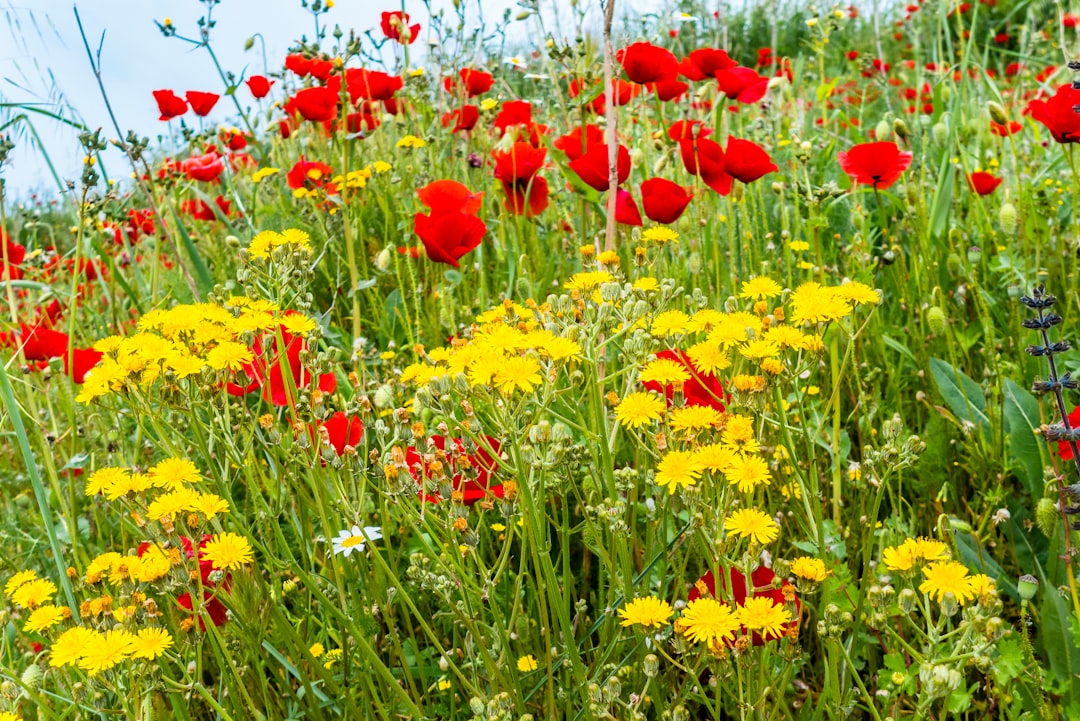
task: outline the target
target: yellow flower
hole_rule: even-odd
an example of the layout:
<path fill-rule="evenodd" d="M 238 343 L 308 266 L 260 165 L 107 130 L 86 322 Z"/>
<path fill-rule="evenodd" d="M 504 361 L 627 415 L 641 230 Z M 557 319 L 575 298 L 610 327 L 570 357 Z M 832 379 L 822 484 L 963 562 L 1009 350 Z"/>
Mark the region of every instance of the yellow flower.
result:
<path fill-rule="evenodd" d="M 767 462 L 759 456 L 751 454 L 736 454 L 731 460 L 730 466 L 723 472 L 731 485 L 736 485 L 741 493 L 750 493 L 759 486 L 768 485 L 771 481 L 771 476 Z"/>
<path fill-rule="evenodd" d="M 486 98 L 480 103 L 481 110 L 486 112 L 493 109 L 499 105 L 498 101 L 492 98 Z"/>
<path fill-rule="evenodd" d="M 316 642 L 309 648 L 309 652 L 314 658 L 318 658 L 323 655 L 325 651 L 325 647 L 320 643 Z"/>
<path fill-rule="evenodd" d="M 645 292 L 656 290 L 659 286 L 659 283 L 656 278 L 650 277 L 642 277 L 635 281 L 632 286 L 634 290 Z"/>
<path fill-rule="evenodd" d="M 779 296 L 783 290 L 782 286 L 773 279 L 766 277 L 755 277 L 743 283 L 739 297 L 746 299 L 767 299 Z"/>
<path fill-rule="evenodd" d="M 615 409 L 615 418 L 623 427 L 635 428 L 643 426 L 660 418 L 666 408 L 666 403 L 662 398 L 647 392 L 633 392 L 622 400 Z"/>
<path fill-rule="evenodd" d="M 725 445 L 715 443 L 699 446 L 695 451 L 695 455 L 700 465 L 706 470 L 713 472 L 724 472 L 729 468 L 736 453 L 735 449 Z"/>
<path fill-rule="evenodd" d="M 747 599 L 743 605 L 737 609 L 736 614 L 738 619 L 748 632 L 759 632 L 765 640 L 780 638 L 784 633 L 786 624 L 792 620 L 790 611 L 782 604 L 776 603 L 773 598 L 766 596 L 754 596 Z"/>
<path fill-rule="evenodd" d="M 650 329 L 653 335 L 661 337 L 666 336 L 684 333 L 686 332 L 686 326 L 691 318 L 685 313 L 678 310 L 671 310 L 658 314 L 653 320 Z"/>
<path fill-rule="evenodd" d="M 968 570 L 963 564 L 953 561 L 933 562 L 923 570 L 924 581 L 919 587 L 920 591 L 929 595 L 939 602 L 944 600 L 945 594 L 951 593 L 961 605 L 975 597 L 975 590 L 972 583 L 972 579 L 968 574 Z"/>
<path fill-rule="evenodd" d="M 175 458 L 169 458 L 160 462 L 149 470 L 148 475 L 153 486 L 170 490 L 176 490 L 188 484 L 196 483 L 201 480 L 201 475 L 193 462 L 187 459 Z"/>
<path fill-rule="evenodd" d="M 413 148 L 418 149 L 426 146 L 426 141 L 413 135 L 406 135 L 399 139 L 396 144 L 396 148 Z"/>
<path fill-rule="evenodd" d="M 664 456 L 657 468 L 655 480 L 658 485 L 668 489 L 669 494 L 673 495 L 679 486 L 686 488 L 695 485 L 701 474 L 702 468 L 701 462 L 693 452 L 685 451 L 672 451 Z"/>
<path fill-rule="evenodd" d="M 265 179 L 281 172 L 280 169 L 272 167 L 267 167 L 260 169 L 253 174 L 252 179 L 253 183 L 258 183 Z"/>
<path fill-rule="evenodd" d="M 772 358 L 779 354 L 781 348 L 776 344 L 766 339 L 760 339 L 749 342 L 738 350 L 740 355 L 751 360 L 761 361 L 765 359 Z"/>
<path fill-rule="evenodd" d="M 882 553 L 882 561 L 889 570 L 898 571 L 908 571 L 914 566 L 918 559 L 916 549 L 906 542 L 897 547 L 889 547 L 884 549 Z"/>
<path fill-rule="evenodd" d="M 212 562 L 215 569 L 228 570 L 234 570 L 253 561 L 253 551 L 247 539 L 235 533 L 226 532 L 215 535 L 203 548 L 204 559 Z"/>
<path fill-rule="evenodd" d="M 570 290 L 587 291 L 614 280 L 614 276 L 610 273 L 606 271 L 592 271 L 574 274 L 564 285 L 565 288 Z"/>
<path fill-rule="evenodd" d="M 693 432 L 712 427 L 718 427 L 723 421 L 722 413 L 710 406 L 692 405 L 673 410 L 670 415 L 670 424 L 673 430 L 679 430 Z"/>
<path fill-rule="evenodd" d="M 691 378 L 684 364 L 670 359 L 663 358 L 654 360 L 643 369 L 639 379 L 644 383 L 654 382 L 663 386 L 676 384 L 680 386 Z"/>
<path fill-rule="evenodd" d="M 779 529 L 774 520 L 759 509 L 748 508 L 737 510 L 726 518 L 724 524 L 727 530 L 738 537 L 749 538 L 761 544 L 766 544 L 776 539 L 778 535 Z"/>
<path fill-rule="evenodd" d="M 297 313 L 290 313 L 278 319 L 283 330 L 294 335 L 301 335 L 306 334 L 315 329 L 317 326 L 316 322 L 310 317 Z"/>
<path fill-rule="evenodd" d="M 228 369 L 234 371 L 240 371 L 244 365 L 252 362 L 254 358 L 250 350 L 245 345 L 232 341 L 227 341 L 220 344 L 210 351 L 206 357 L 206 363 L 212 368 L 218 370 Z"/>
<path fill-rule="evenodd" d="M 24 584 L 36 579 L 36 572 L 32 570 L 25 570 L 15 574 L 9 579 L 4 588 L 4 592 L 9 598 L 14 592 L 14 591 Z"/>
<path fill-rule="evenodd" d="M 699 373 L 708 374 L 714 374 L 731 366 L 731 361 L 728 353 L 717 345 L 708 341 L 704 341 L 691 346 L 687 351 L 687 355 L 694 367 Z"/>
<path fill-rule="evenodd" d="M 833 289 L 836 294 L 856 305 L 868 304 L 879 304 L 881 301 L 881 295 L 879 291 L 861 283 L 855 282 L 847 282 Z"/>
<path fill-rule="evenodd" d="M 213 518 L 218 514 L 224 514 L 229 512 L 230 508 L 228 502 L 215 494 L 200 493 L 194 501 L 192 510 L 199 512 L 207 519 Z"/>
<path fill-rule="evenodd" d="M 23 631 L 27 633 L 33 633 L 42 631 L 51 628 L 62 621 L 66 616 L 64 608 L 49 604 L 40 606 L 31 613 L 26 623 L 23 627 Z"/>
<path fill-rule="evenodd" d="M 516 390 L 521 390 L 528 393 L 543 382 L 540 372 L 540 366 L 536 358 L 513 356 L 505 359 L 496 373 L 494 380 L 496 385 L 506 394 L 511 394 Z"/>
<path fill-rule="evenodd" d="M 637 625 L 648 627 L 659 627 L 666 624 L 673 613 L 673 608 L 667 601 L 653 597 L 643 597 L 634 599 L 619 609 L 618 616 L 623 619 L 620 625 L 626 627 Z"/>
<path fill-rule="evenodd" d="M 728 605 L 711 598 L 700 597 L 689 602 L 677 623 L 680 633 L 695 643 L 705 643 L 712 649 L 719 648 L 720 644 L 733 640 L 735 632 L 740 627 L 740 623 Z"/>
<path fill-rule="evenodd" d="M 92 676 L 109 669 L 131 656 L 136 638 L 133 634 L 125 630 L 111 630 L 104 633 L 96 633 L 88 640 L 82 656 L 78 661 L 78 666 L 87 672 Z"/>
<path fill-rule="evenodd" d="M 18 606 L 29 609 L 33 609 L 50 602 L 57 591 L 56 585 L 47 579 L 34 579 L 18 586 L 10 596 L 12 602 Z"/>
<path fill-rule="evenodd" d="M 187 488 L 182 488 L 159 496 L 152 501 L 147 508 L 147 519 L 154 521 L 165 519 L 172 520 L 177 514 L 195 510 L 195 503 L 199 496 L 198 492 Z"/>
<path fill-rule="evenodd" d="M 253 238 L 249 245 L 248 251 L 250 256 L 255 258 L 264 259 L 269 258 L 270 252 L 273 248 L 281 244 L 281 235 L 274 231 L 262 231 Z"/>
<path fill-rule="evenodd" d="M 808 242 L 799 240 L 789 242 L 789 247 L 792 251 L 797 252 L 803 252 L 809 250 L 810 246 Z"/>
<path fill-rule="evenodd" d="M 138 631 L 136 637 L 132 640 L 131 653 L 132 658 L 156 659 L 173 645 L 173 638 L 167 630 L 159 627 L 146 627 Z"/>
<path fill-rule="evenodd" d="M 820 582 L 824 580 L 827 574 L 824 562 L 820 559 L 805 556 L 794 559 L 791 564 L 791 572 L 796 576 L 803 579 L 816 582 Z"/>
<path fill-rule="evenodd" d="M 101 494 L 108 488 L 119 482 L 125 482 L 130 475 L 130 470 L 110 467 L 99 469 L 91 474 L 87 479 L 84 492 L 86 496 L 91 496 Z"/>
<path fill-rule="evenodd" d="M 335 648 L 328 651 L 325 656 L 324 669 L 330 669 L 343 655 L 343 650 L 339 648 Z"/>
<path fill-rule="evenodd" d="M 533 671 L 537 669 L 538 665 L 537 661 L 533 655 L 520 656 L 517 662 L 517 669 L 521 672 L 525 673 Z"/>
<path fill-rule="evenodd" d="M 978 574 L 970 577 L 971 587 L 976 599 L 991 599 L 996 596 L 997 592 L 996 580 L 984 574 Z"/>
<path fill-rule="evenodd" d="M 620 258 L 617 252 L 613 251 L 603 251 L 597 257 L 598 264 L 607 265 L 618 265 Z"/>
<path fill-rule="evenodd" d="M 849 315 L 852 309 L 850 301 L 845 297 L 839 294 L 832 288 L 826 288 L 815 282 L 811 281 L 801 285 L 793 291 L 790 299 L 793 309 L 791 316 L 793 324 L 800 325 L 807 323 L 825 323 L 834 321 Z"/>
<path fill-rule="evenodd" d="M 659 245 L 663 245 L 669 242 L 677 242 L 679 238 L 679 234 L 675 231 L 665 226 L 659 226 L 647 229 L 642 232 L 641 237 L 643 241 L 652 241 Z"/>
<path fill-rule="evenodd" d="M 99 635 L 95 630 L 79 626 L 69 629 L 59 636 L 50 649 L 50 657 L 49 662 L 50 666 L 55 668 L 75 663 L 82 658 L 90 644 Z"/>
<path fill-rule="evenodd" d="M 370 166 L 372 171 L 377 174 L 382 174 L 390 171 L 393 166 L 389 163 L 385 161 L 375 161 Z"/>

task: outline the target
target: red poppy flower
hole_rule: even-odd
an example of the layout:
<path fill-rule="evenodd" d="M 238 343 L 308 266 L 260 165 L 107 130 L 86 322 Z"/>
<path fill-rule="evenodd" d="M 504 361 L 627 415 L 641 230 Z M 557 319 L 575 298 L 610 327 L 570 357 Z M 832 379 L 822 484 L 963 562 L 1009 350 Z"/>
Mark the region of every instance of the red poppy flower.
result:
<path fill-rule="evenodd" d="M 616 192 L 615 215 L 616 222 L 620 224 L 638 227 L 642 226 L 643 222 L 637 205 L 630 192 L 620 188 Z"/>
<path fill-rule="evenodd" d="M 421 240 L 431 260 L 459 267 L 459 259 L 479 245 L 486 231 L 486 225 L 480 218 L 457 211 L 433 212 L 429 215 L 417 213 L 414 217 L 414 230 Z"/>
<path fill-rule="evenodd" d="M 524 125 L 530 126 L 533 124 L 532 117 L 532 107 L 530 103 L 525 101 L 507 101 L 502 104 L 499 114 L 493 119 L 493 126 L 504 134 L 509 126 Z"/>
<path fill-rule="evenodd" d="M 546 148 L 535 148 L 531 144 L 519 141 L 513 144 L 509 151 L 493 150 L 492 155 L 496 162 L 494 176 L 498 180 L 509 182 L 527 181 L 532 179 L 543 167 L 546 156 Z"/>
<path fill-rule="evenodd" d="M 1037 99 L 1030 102 L 1025 112 L 1049 129 L 1053 138 L 1059 143 L 1073 143 L 1080 142 L 1080 115 L 1074 111 L 1074 106 L 1080 104 L 1080 90 L 1074 90 L 1071 84 L 1067 84 L 1060 87 L 1053 96 L 1046 100 Z"/>
<path fill-rule="evenodd" d="M 246 80 L 246 84 L 254 98 L 260 99 L 268 95 L 271 87 L 276 81 L 267 78 L 261 75 L 254 75 Z"/>
<path fill-rule="evenodd" d="M 203 596 L 204 600 L 199 615 L 199 629 L 205 633 L 206 627 L 202 613 L 209 617 L 214 626 L 220 626 L 226 623 L 228 619 L 228 610 L 212 590 L 203 590 Z M 177 602 L 180 607 L 189 611 L 193 611 L 192 598 L 190 593 L 186 592 L 177 597 Z"/>
<path fill-rule="evenodd" d="M 300 90 L 286 102 L 285 109 L 289 115 L 299 114 L 306 120 L 313 122 L 327 122 L 337 117 L 339 95 L 328 87 L 311 87 Z"/>
<path fill-rule="evenodd" d="M 657 358 L 675 361 L 682 364 L 690 375 L 690 380 L 683 383 L 682 394 L 686 405 L 709 406 L 722 413 L 726 408 L 726 404 L 731 398 L 714 374 L 698 372 L 684 352 L 667 350 L 657 353 Z M 651 381 L 643 384 L 645 389 L 664 394 L 669 406 L 672 404 L 676 389 L 673 383 L 663 386 L 656 382 Z"/>
<path fill-rule="evenodd" d="M 1003 182 L 1002 178 L 997 177 L 990 173 L 981 171 L 977 171 L 968 175 L 968 180 L 970 188 L 981 196 L 990 195 Z"/>
<path fill-rule="evenodd" d="M 774 164 L 766 151 L 751 141 L 729 137 L 725 154 L 724 163 L 726 173 L 744 183 L 751 183 L 769 173 L 778 171 L 778 167 Z"/>
<path fill-rule="evenodd" d="M 456 181 L 450 180 L 440 180 L 430 183 L 417 191 L 417 196 L 433 213 L 450 212 L 459 212 L 469 215 L 475 215 L 480 210 L 484 192 L 474 193 L 466 186 Z"/>
<path fill-rule="evenodd" d="M 1023 124 L 1018 121 L 1010 121 L 1006 124 L 1001 124 L 990 120 L 990 127 L 991 133 L 1000 137 L 1008 137 L 1022 130 Z"/>
<path fill-rule="evenodd" d="M 469 68 L 459 69 L 460 85 L 467 97 L 476 97 L 489 91 L 495 82 L 493 76 L 489 73 Z M 444 81 L 444 88 L 451 93 L 459 84 L 451 77 L 446 77 Z"/>
<path fill-rule="evenodd" d="M 458 109 L 453 110 L 443 115 L 441 121 L 443 127 L 446 128 L 453 126 L 451 132 L 456 133 L 460 131 L 470 131 L 474 129 L 479 119 L 479 110 L 477 106 L 473 105 L 465 105 Z"/>
<path fill-rule="evenodd" d="M 582 181 L 594 189 L 601 192 L 609 189 L 608 147 L 606 143 L 599 143 L 591 146 L 584 155 L 569 163 L 570 169 L 578 175 Z M 631 162 L 628 150 L 620 144 L 617 151 L 617 182 L 621 185 L 629 176 L 631 168 Z"/>
<path fill-rule="evenodd" d="M 419 483 L 423 480 L 444 484 L 448 477 L 452 491 L 461 493 L 463 503 L 470 505 L 490 495 L 502 498 L 502 485 L 490 486 L 491 478 L 498 468 L 499 440 L 484 435 L 474 452 L 467 452 L 463 440 L 459 438 L 448 439 L 443 436 L 436 435 L 429 438 L 427 448 L 422 452 L 414 447 L 407 448 L 405 461 L 413 478 Z M 437 491 L 429 493 L 423 488 L 420 494 L 424 501 L 435 502 L 442 500 Z"/>
<path fill-rule="evenodd" d="M 645 215 L 652 221 L 665 224 L 674 223 L 681 216 L 692 199 L 692 194 L 686 189 L 674 182 L 663 178 L 652 178 L 641 183 L 642 204 Z"/>
<path fill-rule="evenodd" d="M 90 348 L 79 349 L 75 347 L 69 355 L 65 350 L 63 354 L 64 372 L 77 384 L 83 384 L 86 374 L 103 358 L 103 353 Z"/>
<path fill-rule="evenodd" d="M 616 58 L 621 64 L 628 78 L 633 82 L 641 84 L 654 83 L 676 79 L 678 72 L 678 61 L 670 51 L 647 42 L 638 42 L 617 51 Z"/>
<path fill-rule="evenodd" d="M 728 98 L 744 104 L 755 103 L 763 98 L 767 90 L 769 78 L 761 76 L 751 68 L 735 67 L 726 70 L 718 71 L 715 76 L 720 89 Z"/>
<path fill-rule="evenodd" d="M 344 454 L 346 445 L 356 447 L 362 438 L 363 432 L 363 426 L 361 418 L 356 416 L 350 418 L 343 411 L 338 411 L 319 425 L 327 431 L 329 441 L 339 457 Z"/>
<path fill-rule="evenodd" d="M 689 91 L 689 84 L 678 80 L 668 80 L 654 83 L 648 86 L 662 102 L 668 102 L 677 99 L 684 94 Z"/>
<path fill-rule="evenodd" d="M 45 361 L 65 355 L 69 346 L 69 336 L 65 333 L 53 330 L 37 325 L 31 327 L 21 322 L 19 337 L 13 340 L 16 348 L 22 351 L 24 357 L 28 362 L 39 361 Z"/>
<path fill-rule="evenodd" d="M 1058 441 L 1058 452 L 1061 459 L 1067 461 L 1073 459 L 1074 455 L 1072 449 L 1071 444 L 1065 441 Z M 1077 428 L 1080 424 L 1080 405 L 1067 416 L 1070 428 Z"/>
<path fill-rule="evenodd" d="M 668 129 L 667 133 L 669 138 L 674 141 L 679 142 L 686 140 L 695 140 L 699 138 L 706 138 L 712 134 L 712 130 L 706 126 L 701 121 L 695 120 L 681 120 L 671 124 Z"/>
<path fill-rule="evenodd" d="M 0 280 L 7 279 L 18 279 L 22 277 L 22 269 L 18 267 L 25 258 L 26 252 L 25 247 L 12 241 L 10 237 L 0 227 Z"/>
<path fill-rule="evenodd" d="M 703 182 L 714 191 L 722 195 L 730 193 L 733 178 L 726 172 L 723 148 L 716 142 L 705 138 L 701 138 L 695 141 L 684 140 L 679 143 L 681 156 L 687 172 L 701 177 Z"/>
<path fill-rule="evenodd" d="M 717 73 L 736 67 L 737 63 L 729 57 L 726 51 L 709 48 L 703 48 L 692 52 L 680 65 L 680 71 L 683 76 L 692 81 L 699 81 L 711 77 L 715 77 Z"/>
<path fill-rule="evenodd" d="M 197 220 L 213 221 L 217 220 L 217 216 L 211 206 L 201 199 L 196 198 L 184 201 L 181 205 L 181 211 L 187 213 Z M 228 216 L 231 211 L 231 202 L 220 196 L 215 199 L 215 203 L 224 216 Z"/>
<path fill-rule="evenodd" d="M 381 12 L 381 29 L 385 37 L 406 45 L 414 43 L 420 32 L 420 24 L 409 25 L 410 16 L 400 11 Z"/>
<path fill-rule="evenodd" d="M 353 68 L 346 71 L 346 87 L 351 100 L 354 104 L 360 99 L 380 101 L 385 101 L 391 99 L 396 91 L 403 87 L 403 81 L 400 76 L 388 74 L 384 72 Z"/>
<path fill-rule="evenodd" d="M 302 336 L 291 334 L 282 327 L 280 340 L 273 334 L 256 338 L 251 347 L 254 358 L 251 363 L 245 364 L 244 371 L 250 381 L 244 386 L 233 383 L 226 383 L 226 390 L 230 395 L 242 396 L 260 389 L 265 401 L 279 407 L 290 406 L 295 402 L 295 390 L 307 388 L 313 383 L 313 376 L 301 361 L 301 355 L 307 348 L 307 343 Z M 332 373 L 325 373 L 318 377 L 317 388 L 324 393 L 332 393 L 336 388 L 336 376 Z M 292 384 L 286 384 L 284 370 L 289 372 Z M 282 346 L 285 350 L 283 355 L 279 350 Z"/>
<path fill-rule="evenodd" d="M 579 159 L 593 144 L 600 144 L 604 142 L 604 131 L 594 124 L 588 124 L 583 127 L 579 126 L 569 133 L 560 137 L 553 141 L 553 146 L 562 151 L 570 161 Z"/>
<path fill-rule="evenodd" d="M 641 92 L 641 86 L 635 83 L 624 81 L 617 78 L 613 80 L 613 97 L 615 106 L 620 107 L 626 105 Z M 603 91 L 588 104 L 588 108 L 598 115 L 605 113 L 606 105 L 606 96 Z"/>
<path fill-rule="evenodd" d="M 542 176 L 536 175 L 529 181 L 519 181 L 512 183 L 503 180 L 502 184 L 505 194 L 504 207 L 513 214 L 532 217 L 541 213 L 548 207 L 549 201 L 548 194 L 549 190 L 547 180 Z"/>
<path fill-rule="evenodd" d="M 722 582 L 719 595 L 717 591 L 715 581 L 711 569 L 702 576 L 688 594 L 687 601 L 691 602 L 703 596 L 714 598 L 719 601 L 730 605 L 733 609 L 744 604 L 749 596 L 753 598 L 761 597 L 771 599 L 775 605 L 786 605 L 785 590 L 792 585 L 783 580 L 780 588 L 774 588 L 775 573 L 765 566 L 760 566 L 751 573 L 752 588 L 747 588 L 745 575 L 736 569 L 726 569 L 721 566 L 720 570 Z M 770 641 L 779 640 L 783 636 L 770 633 L 764 634 L 754 631 L 751 638 L 753 646 L 761 646 Z M 797 628 L 801 602 L 794 594 L 794 588 L 787 591 L 795 598 L 795 610 L 792 621 L 784 625 L 785 632 L 791 629 Z"/>
<path fill-rule="evenodd" d="M 180 168 L 190 179 L 205 182 L 215 182 L 224 170 L 224 164 L 222 156 L 215 151 L 211 151 L 200 156 L 191 157 L 181 162 Z"/>
<path fill-rule="evenodd" d="M 211 92 L 193 91 L 187 91 L 186 96 L 186 100 L 195 114 L 201 117 L 208 115 L 219 100 L 220 95 Z"/>
<path fill-rule="evenodd" d="M 888 141 L 855 144 L 849 151 L 838 153 L 838 161 L 842 169 L 858 184 L 872 185 L 876 190 L 890 187 L 910 165 L 913 157 L 911 151 L 901 151 L 895 142 Z"/>
<path fill-rule="evenodd" d="M 322 187 L 331 178 L 333 171 L 330 165 L 315 161 L 307 161 L 302 154 L 300 158 L 286 176 L 288 186 L 293 189 Z"/>
<path fill-rule="evenodd" d="M 291 54 L 285 57 L 284 65 L 286 69 L 301 77 L 305 77 L 309 75 L 314 61 L 312 58 L 308 58 L 300 54 Z"/>
<path fill-rule="evenodd" d="M 158 105 L 160 116 L 159 120 L 167 121 L 174 117 L 182 116 L 187 112 L 188 106 L 186 101 L 178 96 L 171 90 L 154 90 L 153 95 Z"/>
<path fill-rule="evenodd" d="M 349 133 L 357 134 L 367 131 L 369 132 L 380 126 L 381 120 L 369 111 L 363 112 L 350 113 L 347 117 L 347 128 Z"/>

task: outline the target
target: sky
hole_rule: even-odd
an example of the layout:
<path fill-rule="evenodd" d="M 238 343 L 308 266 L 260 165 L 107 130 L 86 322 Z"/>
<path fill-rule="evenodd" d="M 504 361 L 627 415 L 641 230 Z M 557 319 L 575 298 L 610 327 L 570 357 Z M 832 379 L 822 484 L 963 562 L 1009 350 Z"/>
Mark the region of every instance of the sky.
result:
<path fill-rule="evenodd" d="M 0 103 L 20 103 L 55 114 L 60 97 L 65 101 L 64 116 L 103 130 L 106 139 L 115 136 L 76 23 L 76 8 L 94 54 L 99 50 L 103 83 L 120 126 L 153 139 L 164 130 L 151 92 L 156 89 L 223 91 L 223 85 L 206 50 L 163 35 L 154 23 L 169 18 L 181 36 L 198 37 L 198 22 L 207 6 L 194 0 L 0 0 L 0 77 Z M 288 49 L 301 35 L 314 36 L 314 20 L 297 0 L 224 0 L 214 8 L 211 42 L 224 69 L 240 75 L 264 73 L 262 46 L 270 69 L 279 68 Z M 20 121 L 18 130 L 2 130 L 13 135 L 18 147 L 2 171 L 9 196 L 20 198 L 38 190 L 53 194 L 58 189 L 27 127 Z M 418 22 L 426 23 L 428 14 L 421 0 L 338 0 L 323 21 L 360 32 L 378 28 L 380 11 L 404 8 Z M 49 118 L 30 112 L 34 126 L 62 180 L 77 180 L 81 172 L 81 155 L 75 130 Z M 487 26 L 501 19 L 508 8 L 515 16 L 520 10 L 515 0 L 463 0 L 468 11 L 467 24 L 473 27 L 482 15 Z M 541 0 L 542 12 L 549 26 L 562 25 L 569 34 L 570 0 Z M 633 17 L 666 6 L 665 0 L 619 0 L 618 12 Z M 128 174 L 126 163 L 115 149 L 105 154 L 106 169 L 114 178 Z M 509 35 L 518 42 L 526 42 L 536 26 L 530 22 L 512 22 Z M 224 97 L 206 121 L 225 125 L 233 106 Z M 598 29 L 600 3 L 596 0 L 579 0 L 588 9 Z M 430 0 L 434 12 L 453 13 L 452 0 Z M 252 49 L 244 51 L 245 41 L 257 33 L 259 38 Z M 0 120 L 12 112 L 0 107 Z M 249 98 L 243 90 L 238 96 L 248 103 Z M 426 36 L 422 35 L 413 48 L 421 46 Z"/>

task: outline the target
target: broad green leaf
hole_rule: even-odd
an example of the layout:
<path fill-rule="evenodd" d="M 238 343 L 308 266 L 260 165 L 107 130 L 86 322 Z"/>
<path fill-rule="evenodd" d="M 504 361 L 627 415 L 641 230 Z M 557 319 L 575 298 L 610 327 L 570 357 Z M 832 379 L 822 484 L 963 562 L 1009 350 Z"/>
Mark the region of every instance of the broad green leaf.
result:
<path fill-rule="evenodd" d="M 986 410 L 986 399 L 980 386 L 969 377 L 941 359 L 931 358 L 930 363 L 931 372 L 935 382 L 948 407 L 959 420 L 968 422 L 981 430 L 984 434 L 989 431 L 990 425 Z"/>
<path fill-rule="evenodd" d="M 1044 462 L 1042 452 L 1044 445 L 1034 433 L 1041 424 L 1038 400 L 1033 395 L 1010 379 L 1005 378 L 1003 391 L 1004 397 L 1003 413 L 1009 460 L 1009 466 L 1015 470 L 1033 499 L 1042 496 Z"/>
<path fill-rule="evenodd" d="M 955 166 L 951 161 L 950 154 L 947 152 L 943 154 L 938 176 L 938 182 L 930 213 L 930 231 L 932 237 L 940 237 L 943 233 L 948 224 L 955 182 Z"/>

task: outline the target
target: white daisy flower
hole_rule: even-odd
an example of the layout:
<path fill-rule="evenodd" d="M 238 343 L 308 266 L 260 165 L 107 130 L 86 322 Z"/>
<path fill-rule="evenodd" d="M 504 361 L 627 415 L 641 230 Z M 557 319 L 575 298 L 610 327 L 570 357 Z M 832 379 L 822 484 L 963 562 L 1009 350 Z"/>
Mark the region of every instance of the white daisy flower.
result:
<path fill-rule="evenodd" d="M 504 57 L 504 62 L 512 66 L 516 69 L 526 69 L 527 67 L 526 60 L 519 56 Z"/>
<path fill-rule="evenodd" d="M 372 542 L 382 538 L 381 529 L 377 527 L 366 527 L 362 529 L 355 525 L 350 529 L 342 530 L 338 536 L 332 540 L 334 554 L 341 554 L 347 557 L 354 551 L 363 552 L 366 542 Z"/>
<path fill-rule="evenodd" d="M 692 23 L 696 22 L 697 18 L 693 15 L 688 13 L 682 12 L 675 12 L 673 19 L 676 23 Z"/>

